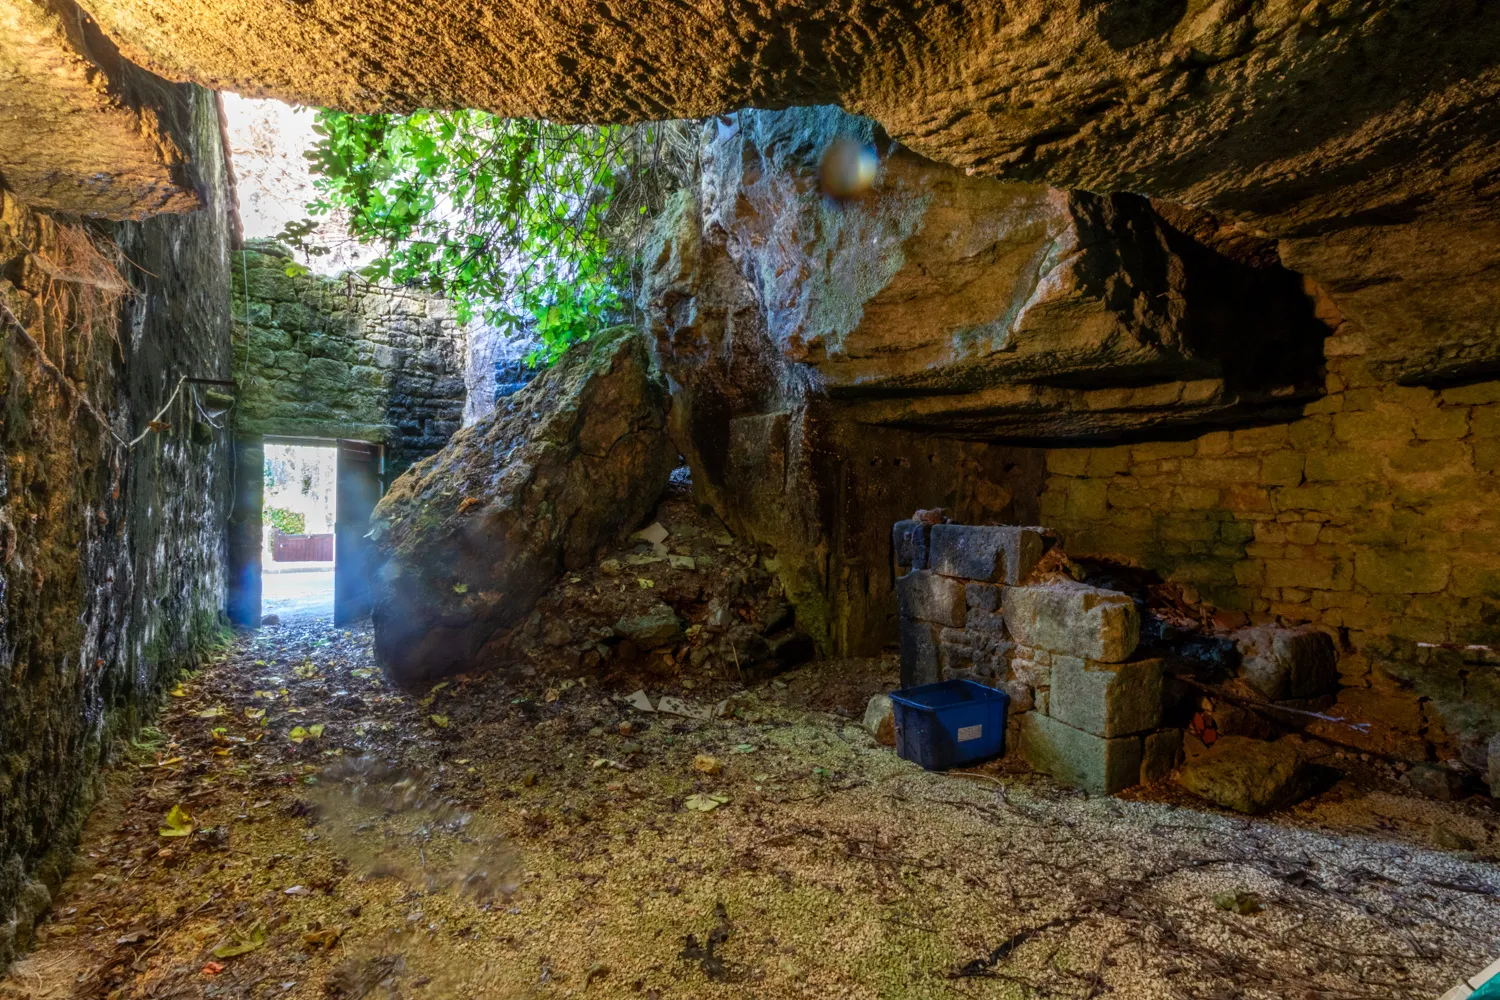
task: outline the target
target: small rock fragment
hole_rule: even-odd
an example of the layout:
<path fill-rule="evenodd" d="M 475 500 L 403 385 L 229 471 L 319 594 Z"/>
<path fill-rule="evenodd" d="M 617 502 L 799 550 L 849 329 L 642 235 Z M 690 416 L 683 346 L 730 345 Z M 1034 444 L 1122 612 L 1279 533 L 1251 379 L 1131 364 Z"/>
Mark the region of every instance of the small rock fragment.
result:
<path fill-rule="evenodd" d="M 893 703 L 887 694 L 875 694 L 869 699 L 863 719 L 863 727 L 879 742 L 888 746 L 895 746 Z"/>

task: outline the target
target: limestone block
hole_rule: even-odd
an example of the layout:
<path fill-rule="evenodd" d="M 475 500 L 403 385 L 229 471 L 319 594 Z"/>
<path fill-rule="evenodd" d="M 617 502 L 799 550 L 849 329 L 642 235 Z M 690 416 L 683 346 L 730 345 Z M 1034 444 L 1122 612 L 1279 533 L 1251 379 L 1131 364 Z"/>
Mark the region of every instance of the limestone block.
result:
<path fill-rule="evenodd" d="M 1029 574 L 1046 549 L 1045 535 L 1042 529 L 1010 526 L 974 526 L 943 524 L 931 527 L 929 539 L 929 566 L 933 571 L 949 577 L 985 582 L 1017 584 Z"/>
<path fill-rule="evenodd" d="M 1187 790 L 1224 808 L 1247 814 L 1260 814 L 1291 803 L 1306 791 L 1306 757 L 1300 746 L 1286 739 L 1273 742 L 1266 742 L 1240 736 L 1222 736 L 1210 750 L 1184 765 L 1178 773 L 1177 782 Z"/>
<path fill-rule="evenodd" d="M 902 687 L 910 687 L 933 682 L 939 679 L 940 626 L 927 622 L 901 617 L 899 625 L 900 651 L 900 674 Z"/>
<path fill-rule="evenodd" d="M 1005 588 L 1002 597 L 1003 615 L 1012 637 L 1019 644 L 1104 662 L 1123 662 L 1134 652 L 1139 640 L 1139 615 L 1133 601 L 1124 594 L 1069 581 L 1042 585 Z"/>
<path fill-rule="evenodd" d="M 1338 658 L 1332 639 L 1326 633 L 1310 628 L 1283 628 L 1275 626 L 1258 626 L 1239 630 L 1231 636 L 1241 657 L 1240 676 L 1259 693 L 1272 700 L 1314 698 L 1337 690 L 1339 686 Z"/>
<path fill-rule="evenodd" d="M 1110 738 L 1154 729 L 1161 723 L 1163 662 L 1159 659 L 1140 660 L 1119 664 L 1104 663 L 1071 656 L 1054 656 L 1052 668 L 1051 716 L 1060 721 L 1098 736 Z"/>
<path fill-rule="evenodd" d="M 900 612 L 903 617 L 962 628 L 965 624 L 966 608 L 964 585 L 960 582 L 925 570 L 915 570 L 898 579 L 897 587 Z"/>
<path fill-rule="evenodd" d="M 1138 736 L 1107 739 L 1074 728 L 1036 711 L 1020 716 L 1019 732 L 1022 757 L 1034 768 L 1049 774 L 1061 783 L 1096 794 L 1112 794 L 1139 783 L 1144 741 Z"/>
<path fill-rule="evenodd" d="M 1141 770 L 1141 783 L 1149 783 L 1165 779 L 1176 766 L 1182 754 L 1183 738 L 1182 730 L 1177 729 L 1165 729 L 1146 735 L 1144 742 Z"/>
<path fill-rule="evenodd" d="M 897 568 L 925 569 L 927 565 L 927 554 L 928 534 L 930 526 L 922 522 L 909 519 L 895 522 L 892 534 L 892 547 Z"/>

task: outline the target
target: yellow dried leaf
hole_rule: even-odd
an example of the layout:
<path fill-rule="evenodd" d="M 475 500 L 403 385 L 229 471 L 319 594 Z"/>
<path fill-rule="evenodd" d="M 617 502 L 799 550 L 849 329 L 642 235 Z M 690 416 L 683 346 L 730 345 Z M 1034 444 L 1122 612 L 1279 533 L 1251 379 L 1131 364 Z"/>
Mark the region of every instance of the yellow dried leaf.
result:
<path fill-rule="evenodd" d="M 443 729 L 449 728 L 450 722 L 446 715 L 437 714 L 433 714 L 428 717 L 432 724 L 437 727 Z"/>
<path fill-rule="evenodd" d="M 186 811 L 181 804 L 174 804 L 168 813 L 159 829 L 159 836 L 164 837 L 185 837 L 191 835 L 195 828 L 195 821 L 191 814 Z"/>

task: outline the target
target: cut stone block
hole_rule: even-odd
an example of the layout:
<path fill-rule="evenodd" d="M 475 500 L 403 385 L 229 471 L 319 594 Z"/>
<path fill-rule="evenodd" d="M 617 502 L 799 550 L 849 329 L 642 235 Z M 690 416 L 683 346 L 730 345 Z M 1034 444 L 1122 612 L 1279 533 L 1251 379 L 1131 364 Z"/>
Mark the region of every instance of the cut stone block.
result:
<path fill-rule="evenodd" d="M 966 599 L 963 583 L 926 570 L 915 570 L 897 579 L 897 586 L 900 614 L 907 618 L 962 628 L 966 619 Z"/>
<path fill-rule="evenodd" d="M 894 523 L 892 538 L 892 544 L 895 561 L 898 568 L 927 569 L 928 534 L 931 525 L 915 520 L 902 520 Z"/>
<path fill-rule="evenodd" d="M 1182 753 L 1183 739 L 1182 731 L 1177 729 L 1164 729 L 1145 736 L 1141 769 L 1141 783 L 1149 783 L 1162 780 L 1168 776 L 1177 765 Z"/>
<path fill-rule="evenodd" d="M 1018 584 L 1028 575 L 1045 552 L 1047 539 L 1043 529 L 1011 526 L 976 526 L 943 524 L 932 526 L 928 542 L 928 566 L 936 572 L 960 579 L 1007 584 Z"/>
<path fill-rule="evenodd" d="M 937 681 L 940 677 L 939 671 L 940 627 L 931 623 L 903 618 L 899 622 L 901 678 L 902 687 L 910 687 Z"/>
<path fill-rule="evenodd" d="M 1121 593 L 1072 582 L 1059 582 L 1042 585 L 1005 588 L 1002 595 L 1003 615 L 1012 638 L 1019 644 L 1104 662 L 1122 662 L 1128 659 L 1138 645 L 1140 625 L 1139 614 L 1132 599 Z"/>
<path fill-rule="evenodd" d="M 1021 716 L 1020 734 L 1023 758 L 1034 768 L 1049 774 L 1061 783 L 1097 794 L 1113 794 L 1138 783 L 1142 765 L 1143 741 L 1139 736 L 1106 739 L 1074 728 L 1036 711 Z"/>
<path fill-rule="evenodd" d="M 1308 791 L 1306 757 L 1300 746 L 1284 739 L 1274 742 L 1265 742 L 1238 736 L 1225 736 L 1218 739 L 1210 750 L 1185 764 L 1178 773 L 1177 782 L 1189 791 L 1223 808 L 1247 814 L 1260 814 L 1292 803 Z"/>
<path fill-rule="evenodd" d="M 1337 654 L 1331 636 L 1312 628 L 1285 628 L 1274 626 L 1259 626 L 1240 630 L 1232 635 L 1241 658 L 1240 676 L 1259 693 L 1272 700 L 1311 698 L 1337 691 L 1340 685 Z"/>
<path fill-rule="evenodd" d="M 1098 736 L 1113 737 L 1145 732 L 1161 725 L 1163 661 L 1159 659 L 1138 660 L 1125 663 L 1104 663 L 1073 656 L 1053 656 L 1051 675 L 1051 715 L 1060 721 Z"/>

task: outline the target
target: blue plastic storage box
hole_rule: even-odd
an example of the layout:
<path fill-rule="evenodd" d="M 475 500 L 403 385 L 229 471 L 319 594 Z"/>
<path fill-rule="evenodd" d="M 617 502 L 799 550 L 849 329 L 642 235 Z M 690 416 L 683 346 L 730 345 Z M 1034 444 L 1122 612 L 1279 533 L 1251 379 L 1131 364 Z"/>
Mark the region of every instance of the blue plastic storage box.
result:
<path fill-rule="evenodd" d="M 892 693 L 897 752 L 900 757 L 918 764 L 928 770 L 943 770 L 1000 755 L 1003 751 L 1009 696 L 1004 692 L 970 680 L 958 679 L 917 686 Z"/>

